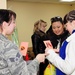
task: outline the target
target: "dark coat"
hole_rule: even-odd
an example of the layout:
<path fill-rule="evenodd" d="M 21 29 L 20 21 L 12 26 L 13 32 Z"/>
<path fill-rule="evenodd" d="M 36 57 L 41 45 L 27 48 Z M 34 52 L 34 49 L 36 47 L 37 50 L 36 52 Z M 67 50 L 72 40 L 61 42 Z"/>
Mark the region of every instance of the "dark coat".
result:
<path fill-rule="evenodd" d="M 40 30 L 41 31 L 38 31 L 34 32 L 34 33 L 31 37 L 32 41 L 33 51 L 35 56 L 40 53 L 44 53 L 45 52 L 45 48 L 46 48 L 43 41 L 47 40 L 47 37 L 45 33 Z M 49 63 L 47 59 L 45 59 L 44 63 L 40 63 L 39 70 L 39 75 L 44 75 L 44 71 L 47 66 Z"/>
<path fill-rule="evenodd" d="M 60 41 L 60 48 L 62 44 L 65 39 L 70 35 L 68 31 L 64 29 L 64 33 L 60 35 L 57 35 L 53 33 L 52 28 L 51 26 L 48 31 L 46 33 L 48 38 L 51 42 L 53 46 L 53 48 L 57 48 L 58 42 L 59 39 Z"/>
<path fill-rule="evenodd" d="M 34 33 L 31 37 L 32 41 L 33 51 L 35 55 L 35 56 L 40 53 L 44 53 L 45 52 L 45 48 L 46 48 L 43 41 L 46 40 L 46 34 L 40 30 L 41 31 L 38 31 L 34 32 Z"/>

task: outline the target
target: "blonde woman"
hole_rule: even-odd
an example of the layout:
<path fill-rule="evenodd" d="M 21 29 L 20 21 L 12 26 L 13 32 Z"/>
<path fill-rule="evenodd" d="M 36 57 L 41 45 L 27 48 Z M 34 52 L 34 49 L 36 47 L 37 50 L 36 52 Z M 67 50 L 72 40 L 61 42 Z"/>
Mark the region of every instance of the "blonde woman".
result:
<path fill-rule="evenodd" d="M 35 55 L 35 56 L 40 53 L 44 53 L 45 51 L 45 46 L 43 42 L 43 41 L 47 39 L 45 32 L 46 30 L 47 23 L 45 21 L 41 20 L 40 20 L 34 23 L 34 30 L 33 28 L 34 32 L 33 35 L 31 37 L 32 41 L 33 51 Z M 48 64 L 47 60 L 45 60 L 45 63 L 41 63 L 40 66 L 39 71 L 39 75 L 45 75 L 43 73 L 45 68 L 46 68 L 47 63 Z"/>

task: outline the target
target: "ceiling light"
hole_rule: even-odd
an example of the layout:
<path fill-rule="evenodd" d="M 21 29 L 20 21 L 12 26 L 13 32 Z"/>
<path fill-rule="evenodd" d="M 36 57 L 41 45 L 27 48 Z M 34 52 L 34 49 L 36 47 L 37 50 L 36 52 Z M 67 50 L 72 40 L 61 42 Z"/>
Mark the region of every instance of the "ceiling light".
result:
<path fill-rule="evenodd" d="M 63 2 L 70 2 L 75 1 L 75 0 L 60 0 Z"/>

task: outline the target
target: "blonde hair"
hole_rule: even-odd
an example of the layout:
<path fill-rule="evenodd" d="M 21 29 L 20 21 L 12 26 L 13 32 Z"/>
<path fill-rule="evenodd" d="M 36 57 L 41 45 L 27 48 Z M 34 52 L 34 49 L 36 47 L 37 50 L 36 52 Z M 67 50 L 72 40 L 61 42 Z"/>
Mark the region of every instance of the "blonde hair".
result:
<path fill-rule="evenodd" d="M 39 20 L 34 23 L 34 27 L 33 32 L 38 31 L 39 31 L 40 27 L 42 22 L 46 24 L 47 27 L 47 25 L 45 21 L 40 19 L 41 20 Z"/>

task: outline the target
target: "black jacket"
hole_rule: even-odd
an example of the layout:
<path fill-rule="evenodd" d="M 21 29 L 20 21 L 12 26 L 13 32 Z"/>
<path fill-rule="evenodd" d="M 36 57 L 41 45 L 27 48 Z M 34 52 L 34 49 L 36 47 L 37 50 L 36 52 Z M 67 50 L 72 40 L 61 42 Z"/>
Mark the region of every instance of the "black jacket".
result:
<path fill-rule="evenodd" d="M 45 52 L 45 48 L 46 48 L 43 42 L 43 41 L 47 39 L 46 34 L 40 30 L 41 31 L 38 31 L 34 32 L 34 33 L 31 37 L 32 41 L 33 51 L 35 55 L 35 56 L 40 53 L 44 53 Z"/>

